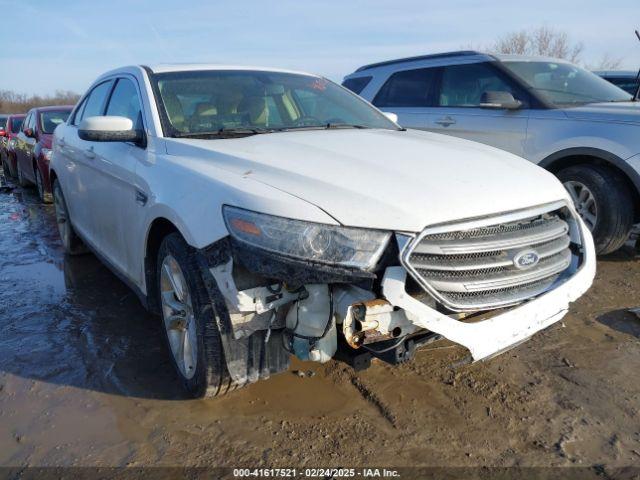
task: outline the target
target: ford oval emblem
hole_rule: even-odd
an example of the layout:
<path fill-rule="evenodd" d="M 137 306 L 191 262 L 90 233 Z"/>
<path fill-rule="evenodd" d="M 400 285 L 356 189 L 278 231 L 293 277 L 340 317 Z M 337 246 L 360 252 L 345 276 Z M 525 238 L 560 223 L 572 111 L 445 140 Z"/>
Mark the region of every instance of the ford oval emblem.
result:
<path fill-rule="evenodd" d="M 519 269 L 523 270 L 531 268 L 538 264 L 539 260 L 539 256 L 537 252 L 533 250 L 524 250 L 516 254 L 513 259 L 514 266 Z"/>

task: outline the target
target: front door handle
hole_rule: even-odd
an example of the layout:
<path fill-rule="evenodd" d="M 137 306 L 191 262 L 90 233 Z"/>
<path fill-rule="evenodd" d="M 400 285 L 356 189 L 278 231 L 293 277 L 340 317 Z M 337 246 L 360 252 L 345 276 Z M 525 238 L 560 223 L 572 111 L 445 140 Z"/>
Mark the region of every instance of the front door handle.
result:
<path fill-rule="evenodd" d="M 86 150 L 84 152 L 85 157 L 89 159 L 94 159 L 95 157 L 95 153 L 93 149 L 93 145 Z"/>
<path fill-rule="evenodd" d="M 60 138 L 57 140 L 57 144 L 61 147 L 64 147 L 66 144 L 64 138 Z"/>
<path fill-rule="evenodd" d="M 456 123 L 455 119 L 449 116 L 446 116 L 435 121 L 435 123 L 445 127 L 447 127 Z"/>

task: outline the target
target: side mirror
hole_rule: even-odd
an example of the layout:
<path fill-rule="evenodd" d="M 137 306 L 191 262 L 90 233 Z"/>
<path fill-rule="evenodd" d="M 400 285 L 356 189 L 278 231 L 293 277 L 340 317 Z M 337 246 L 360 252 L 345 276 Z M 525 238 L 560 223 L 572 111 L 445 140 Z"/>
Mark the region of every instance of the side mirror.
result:
<path fill-rule="evenodd" d="M 27 137 L 31 138 L 35 138 L 35 133 L 33 129 L 31 128 L 29 128 L 24 131 L 24 132 Z"/>
<path fill-rule="evenodd" d="M 383 112 L 384 115 L 390 120 L 395 123 L 399 122 L 398 121 L 398 115 L 394 113 L 390 112 Z"/>
<path fill-rule="evenodd" d="M 522 106 L 522 101 L 516 100 L 510 92 L 502 91 L 486 91 L 488 92 L 483 92 L 481 96 L 480 107 L 484 108 L 503 109 L 513 110 L 518 109 Z"/>
<path fill-rule="evenodd" d="M 78 133 L 79 137 L 83 140 L 97 142 L 128 142 L 141 143 L 145 140 L 143 132 L 139 130 L 135 130 L 132 120 L 126 117 L 114 116 L 97 116 L 95 117 L 89 117 L 85 119 L 80 123 Z"/>

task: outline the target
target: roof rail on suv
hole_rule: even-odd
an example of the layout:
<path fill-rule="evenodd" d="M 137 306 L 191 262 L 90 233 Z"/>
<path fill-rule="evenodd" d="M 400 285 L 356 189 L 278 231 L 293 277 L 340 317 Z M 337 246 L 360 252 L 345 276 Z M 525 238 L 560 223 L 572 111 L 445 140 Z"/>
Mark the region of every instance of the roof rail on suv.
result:
<path fill-rule="evenodd" d="M 438 53 L 404 58 L 380 62 L 367 65 L 360 67 L 355 71 L 358 72 L 378 67 L 413 61 L 462 56 L 482 55 L 482 52 L 470 50 L 464 50 L 462 51 L 458 51 Z"/>

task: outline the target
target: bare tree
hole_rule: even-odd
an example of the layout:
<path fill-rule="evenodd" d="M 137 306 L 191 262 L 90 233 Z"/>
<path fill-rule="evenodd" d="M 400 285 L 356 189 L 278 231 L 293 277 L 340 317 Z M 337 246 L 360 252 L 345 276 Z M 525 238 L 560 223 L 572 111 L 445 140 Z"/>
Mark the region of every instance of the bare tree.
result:
<path fill-rule="evenodd" d="M 28 95 L 6 90 L 0 90 L 0 113 L 24 113 L 32 108 L 41 106 L 58 105 L 73 105 L 79 100 L 79 95 L 73 92 L 60 90 L 56 91 L 54 95 L 38 96 L 40 95 Z"/>
<path fill-rule="evenodd" d="M 493 46 L 492 50 L 501 53 L 507 53 L 527 55 L 536 55 L 547 56 L 566 59 L 575 63 L 579 62 L 584 46 L 581 42 L 575 43 L 571 42 L 567 34 L 549 27 L 544 26 L 531 30 L 524 30 L 513 32 L 499 38 Z"/>
<path fill-rule="evenodd" d="M 614 70 L 619 69 L 622 63 L 622 59 L 618 57 L 614 57 L 608 53 L 605 53 L 602 57 L 600 61 L 594 65 L 589 65 L 589 70 Z"/>

